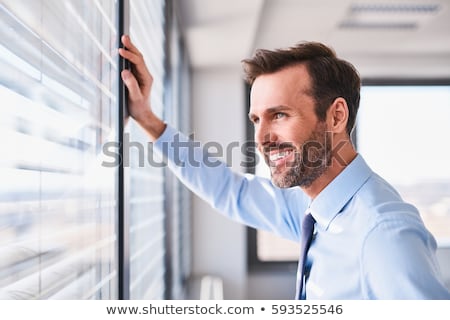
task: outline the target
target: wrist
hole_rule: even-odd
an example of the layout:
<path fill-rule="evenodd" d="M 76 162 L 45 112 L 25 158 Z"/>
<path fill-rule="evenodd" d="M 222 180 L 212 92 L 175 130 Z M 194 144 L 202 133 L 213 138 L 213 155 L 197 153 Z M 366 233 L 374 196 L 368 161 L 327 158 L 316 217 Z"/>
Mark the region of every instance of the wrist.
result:
<path fill-rule="evenodd" d="M 145 131 L 149 136 L 152 141 L 156 140 L 161 136 L 164 131 L 166 127 L 166 124 L 157 116 L 151 111 L 149 109 L 149 112 L 145 115 L 136 120 L 138 123 Z"/>

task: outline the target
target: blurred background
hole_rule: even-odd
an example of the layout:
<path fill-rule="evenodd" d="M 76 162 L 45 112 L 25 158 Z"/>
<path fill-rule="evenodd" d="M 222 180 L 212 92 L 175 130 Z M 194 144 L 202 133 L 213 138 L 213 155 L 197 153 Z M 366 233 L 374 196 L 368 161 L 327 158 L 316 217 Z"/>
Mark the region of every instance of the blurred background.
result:
<path fill-rule="evenodd" d="M 260 160 L 252 167 L 240 146 L 254 138 L 248 120 L 248 87 L 244 84 L 240 60 L 252 56 L 256 48 L 274 49 L 288 47 L 305 40 L 321 41 L 335 49 L 338 55 L 354 64 L 363 78 L 361 106 L 352 140 L 372 168 L 395 186 L 405 199 L 418 207 L 426 224 L 438 241 L 438 257 L 446 283 L 450 287 L 450 153 L 448 145 L 450 114 L 450 0 L 227 0 L 0 0 L 0 131 L 1 143 L 0 174 L 0 299 L 291 299 L 294 294 L 298 245 L 229 221 L 187 190 L 154 156 L 145 136 L 133 121 L 124 124 L 124 101 L 126 97 L 119 75 L 122 65 L 117 54 L 120 33 L 127 32 L 141 50 L 155 79 L 151 99 L 156 112 L 167 122 L 203 142 L 215 142 L 228 151 L 222 158 L 236 171 L 268 175 Z"/>

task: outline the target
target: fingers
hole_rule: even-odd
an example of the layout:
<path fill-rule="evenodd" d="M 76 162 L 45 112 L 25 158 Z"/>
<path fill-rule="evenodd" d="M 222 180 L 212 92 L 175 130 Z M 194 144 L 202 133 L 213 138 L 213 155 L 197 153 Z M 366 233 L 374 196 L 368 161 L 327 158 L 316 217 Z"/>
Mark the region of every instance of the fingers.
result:
<path fill-rule="evenodd" d="M 126 59 L 132 63 L 131 70 L 123 70 L 121 73 L 122 78 L 129 91 L 129 97 L 130 101 L 138 102 L 142 100 L 145 101 L 149 97 L 153 79 L 151 74 L 147 68 L 143 56 L 127 35 L 123 35 L 121 38 L 124 48 L 119 48 L 119 54 L 125 59 Z"/>
<path fill-rule="evenodd" d="M 145 63 L 143 56 L 139 50 L 131 41 L 129 35 L 123 35 L 121 38 L 123 44 L 125 48 L 119 48 L 119 53 L 123 58 L 128 60 L 134 65 L 133 72 L 139 83 L 144 84 L 148 82 L 152 83 L 152 77 Z"/>
<path fill-rule="evenodd" d="M 143 58 L 141 54 L 137 54 L 133 52 L 126 49 L 120 48 L 119 49 L 119 53 L 123 58 L 128 60 L 133 63 L 133 64 L 138 65 L 143 63 Z"/>
<path fill-rule="evenodd" d="M 133 100 L 137 100 L 141 95 L 141 91 L 138 83 L 136 79 L 132 73 L 128 70 L 122 70 L 121 75 L 122 79 L 129 91 L 129 98 Z"/>
<path fill-rule="evenodd" d="M 119 48 L 119 54 L 124 58 L 136 65 L 143 63 L 143 57 L 141 53 L 137 48 L 131 41 L 130 37 L 127 35 L 122 35 L 121 40 L 124 47 L 125 48 Z"/>
<path fill-rule="evenodd" d="M 134 45 L 131 41 L 130 37 L 127 35 L 122 35 L 121 40 L 124 47 L 133 52 L 138 53 L 139 53 L 139 51 Z"/>

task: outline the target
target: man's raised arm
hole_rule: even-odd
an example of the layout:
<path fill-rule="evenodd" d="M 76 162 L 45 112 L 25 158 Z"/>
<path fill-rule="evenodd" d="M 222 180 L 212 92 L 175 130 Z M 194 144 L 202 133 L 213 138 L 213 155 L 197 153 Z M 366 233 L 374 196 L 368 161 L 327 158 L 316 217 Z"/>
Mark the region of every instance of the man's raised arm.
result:
<path fill-rule="evenodd" d="M 166 129 L 166 124 L 153 113 L 150 103 L 150 95 L 153 79 L 145 64 L 143 56 L 133 44 L 128 36 L 124 35 L 121 40 L 125 48 L 118 49 L 120 55 L 131 62 L 131 70 L 123 70 L 121 75 L 124 82 L 129 91 L 129 114 L 147 133 L 153 144 L 154 151 L 162 155 L 167 162 L 168 166 L 183 184 L 219 211 L 234 220 L 253 227 L 273 232 L 284 236 L 293 240 L 297 240 L 299 235 L 298 231 L 300 212 L 304 212 L 309 200 L 299 189 L 282 189 L 274 187 L 268 179 L 235 173 L 224 163 L 215 159 L 198 143 L 194 142 L 170 126 Z"/>

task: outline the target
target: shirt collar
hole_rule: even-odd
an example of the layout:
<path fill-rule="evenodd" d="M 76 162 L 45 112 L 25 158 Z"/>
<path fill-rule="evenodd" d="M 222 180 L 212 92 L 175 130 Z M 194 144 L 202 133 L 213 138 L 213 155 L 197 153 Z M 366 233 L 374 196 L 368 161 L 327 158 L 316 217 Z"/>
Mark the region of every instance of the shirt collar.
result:
<path fill-rule="evenodd" d="M 329 226 L 331 222 L 335 217 L 368 179 L 372 173 L 372 171 L 368 166 L 363 158 L 358 154 L 354 160 L 334 179 L 327 185 L 311 203 L 310 208 L 312 215 L 321 227 L 326 230 Z"/>

